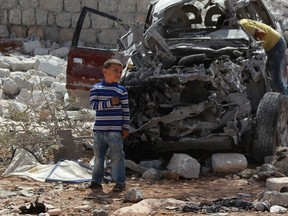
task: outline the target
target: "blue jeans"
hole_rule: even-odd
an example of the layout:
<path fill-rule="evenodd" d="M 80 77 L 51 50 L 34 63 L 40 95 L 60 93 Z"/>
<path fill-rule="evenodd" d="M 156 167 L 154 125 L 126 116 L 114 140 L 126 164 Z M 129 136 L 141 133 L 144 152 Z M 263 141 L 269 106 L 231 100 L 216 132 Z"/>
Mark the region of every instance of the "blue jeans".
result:
<path fill-rule="evenodd" d="M 287 48 L 287 44 L 283 38 L 281 38 L 278 42 L 272 49 L 267 52 L 268 57 L 266 66 L 269 71 L 272 78 L 271 86 L 273 91 L 279 92 L 284 94 L 287 95 L 287 85 L 286 81 L 287 80 L 283 81 L 282 75 L 286 73 L 286 56 L 285 52 Z"/>
<path fill-rule="evenodd" d="M 125 176 L 125 155 L 123 149 L 123 141 L 121 132 L 94 132 L 94 142 L 93 149 L 95 158 L 94 161 L 94 167 L 92 173 L 92 181 L 98 183 L 102 183 L 104 175 L 104 164 L 105 158 L 108 148 L 110 148 L 109 155 L 111 160 L 112 172 L 112 176 L 117 184 L 125 184 L 126 177 Z"/>

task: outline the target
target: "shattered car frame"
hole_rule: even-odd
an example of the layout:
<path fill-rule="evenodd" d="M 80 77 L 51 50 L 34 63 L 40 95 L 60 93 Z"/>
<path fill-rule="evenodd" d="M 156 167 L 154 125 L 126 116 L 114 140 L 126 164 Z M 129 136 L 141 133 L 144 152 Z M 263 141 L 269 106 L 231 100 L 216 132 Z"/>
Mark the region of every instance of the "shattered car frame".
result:
<path fill-rule="evenodd" d="M 126 87 L 129 93 L 131 116 L 131 132 L 129 137 L 125 142 L 126 153 L 135 156 L 135 149 L 139 157 L 149 157 L 147 153 L 156 155 L 162 152 L 185 152 L 196 150 L 226 151 L 239 150 L 244 152 L 258 162 L 263 162 L 265 156 L 272 155 L 277 146 L 287 146 L 287 115 L 288 101 L 286 96 L 271 91 L 270 82 L 270 77 L 265 68 L 267 58 L 262 45 L 245 32 L 238 23 L 239 19 L 246 18 L 258 20 L 267 24 L 281 32 L 280 26 L 276 19 L 270 14 L 266 6 L 262 1 L 250 0 L 235 1 L 231 0 L 158 0 L 151 3 L 147 16 L 145 26 L 133 25 L 127 33 L 118 40 L 118 50 L 104 50 L 95 48 L 79 47 L 77 44 L 86 12 L 82 12 L 79 19 L 68 58 L 67 75 L 67 88 L 71 95 L 80 96 L 84 105 L 89 103 L 88 90 L 91 84 L 102 78 L 100 70 L 103 63 L 107 58 L 124 56 L 129 57 L 121 81 Z M 92 9 L 84 8 L 117 22 L 126 27 L 121 20 Z M 219 21 L 222 14 L 228 15 L 225 20 Z"/>

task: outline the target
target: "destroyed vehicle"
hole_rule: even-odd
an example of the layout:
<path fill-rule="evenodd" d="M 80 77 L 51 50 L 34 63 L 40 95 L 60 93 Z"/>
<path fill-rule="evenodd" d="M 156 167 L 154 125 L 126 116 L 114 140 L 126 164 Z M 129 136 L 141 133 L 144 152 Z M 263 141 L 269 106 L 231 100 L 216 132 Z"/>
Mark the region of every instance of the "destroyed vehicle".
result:
<path fill-rule="evenodd" d="M 272 155 L 277 146 L 287 146 L 288 139 L 287 120 L 288 101 L 286 96 L 271 91 L 270 82 L 270 77 L 265 68 L 267 58 L 263 47 L 241 28 L 238 21 L 242 18 L 248 18 L 260 21 L 269 25 L 281 32 L 280 26 L 276 19 L 269 12 L 266 5 L 260 0 L 246 0 L 240 1 L 226 0 L 191 0 L 158 0 L 151 3 L 148 11 L 145 26 L 138 25 L 128 26 L 118 18 L 90 8 L 84 8 L 78 21 L 68 58 L 67 75 L 67 88 L 71 97 L 78 97 L 83 107 L 89 107 L 89 92 L 90 86 L 102 78 L 101 67 L 105 59 L 127 57 L 127 62 L 121 82 L 127 89 L 129 94 L 131 118 L 131 129 L 129 138 L 125 140 L 125 148 L 127 157 L 144 157 L 149 158 L 153 153 L 156 157 L 159 153 L 192 152 L 196 150 L 214 151 L 240 151 L 249 156 L 257 162 L 263 162 L 265 156 Z M 83 23 L 90 12 L 112 20 L 128 31 L 118 41 L 118 48 L 113 50 L 90 47 L 82 47 L 78 44 Z"/>

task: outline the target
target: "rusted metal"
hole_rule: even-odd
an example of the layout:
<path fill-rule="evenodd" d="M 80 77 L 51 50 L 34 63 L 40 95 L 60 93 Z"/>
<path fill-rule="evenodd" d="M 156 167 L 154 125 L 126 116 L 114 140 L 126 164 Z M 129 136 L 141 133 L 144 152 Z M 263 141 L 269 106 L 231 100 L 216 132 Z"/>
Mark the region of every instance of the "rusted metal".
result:
<path fill-rule="evenodd" d="M 265 66 L 267 58 L 265 51 L 261 45 L 250 35 L 239 26 L 238 17 L 246 18 L 257 17 L 275 29 L 279 29 L 279 24 L 269 12 L 262 1 L 247 1 L 247 4 L 229 4 L 230 0 L 223 1 L 221 7 L 226 12 L 231 13 L 226 26 L 218 27 L 213 20 L 213 26 L 206 26 L 204 21 L 196 25 L 191 24 L 193 11 L 184 11 L 183 6 L 194 5 L 196 1 L 170 0 L 152 2 L 146 18 L 146 23 L 144 30 L 135 24 L 131 29 L 118 40 L 119 46 L 118 53 L 129 57 L 120 82 L 128 90 L 131 115 L 131 129 L 129 138 L 125 140 L 125 151 L 136 148 L 140 154 L 148 154 L 144 151 L 150 148 L 149 154 L 155 152 L 201 150 L 238 150 L 242 148 L 247 150 L 253 142 L 251 132 L 255 125 L 255 118 L 259 103 L 265 93 L 270 91 L 271 87 Z M 81 95 L 80 99 L 88 101 L 88 86 L 104 77 L 100 77 L 102 63 L 107 59 L 117 55 L 116 51 L 76 47 L 84 18 L 82 16 L 75 34 L 74 42 L 69 55 L 67 71 L 67 88 L 69 92 Z M 202 7 L 199 11 L 204 18 L 210 7 L 219 7 L 218 3 L 207 0 L 201 0 Z"/>
<path fill-rule="evenodd" d="M 7 52 L 7 51 L 22 47 L 24 42 L 22 41 L 24 40 L 18 39 L 0 39 L 0 52 Z"/>
<path fill-rule="evenodd" d="M 95 83 L 99 82 L 99 80 L 103 79 L 102 66 L 105 61 L 113 56 L 115 54 L 111 51 L 109 51 L 98 49 L 88 48 L 71 47 L 69 52 L 68 59 L 66 75 L 67 77 L 67 82 L 66 87 L 71 98 L 75 98 L 75 99 L 79 100 L 79 106 L 87 108 L 89 107 L 89 94 L 90 86 Z"/>

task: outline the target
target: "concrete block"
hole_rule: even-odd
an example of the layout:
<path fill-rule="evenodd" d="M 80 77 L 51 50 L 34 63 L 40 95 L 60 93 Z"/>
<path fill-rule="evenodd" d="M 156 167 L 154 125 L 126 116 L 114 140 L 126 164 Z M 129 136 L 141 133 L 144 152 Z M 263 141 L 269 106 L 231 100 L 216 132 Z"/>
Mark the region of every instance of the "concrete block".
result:
<path fill-rule="evenodd" d="M 244 155 L 243 154 L 235 153 L 217 153 L 212 155 L 211 159 L 213 172 L 223 172 L 221 173 L 230 172 L 238 172 L 243 170 L 247 168 L 247 161 Z"/>
<path fill-rule="evenodd" d="M 288 177 L 282 177 L 278 178 L 268 178 L 266 181 L 266 188 L 270 191 L 276 191 L 281 192 L 279 191 L 287 190 L 284 192 L 288 192 Z"/>
<path fill-rule="evenodd" d="M 167 167 L 167 169 L 172 171 L 173 170 L 175 171 L 181 176 L 188 179 L 193 178 L 197 178 L 199 177 L 200 169 L 200 165 L 198 161 L 190 156 L 186 154 L 174 153 Z"/>

